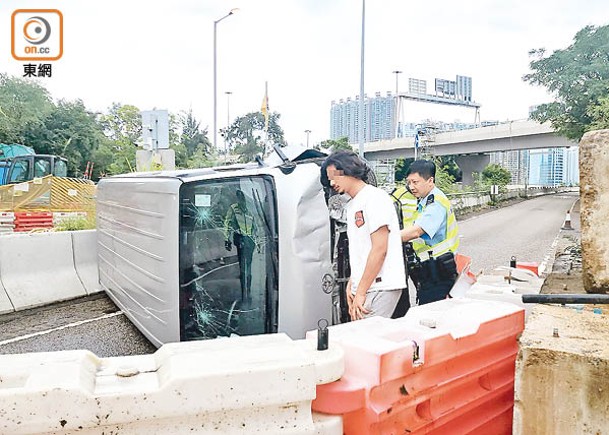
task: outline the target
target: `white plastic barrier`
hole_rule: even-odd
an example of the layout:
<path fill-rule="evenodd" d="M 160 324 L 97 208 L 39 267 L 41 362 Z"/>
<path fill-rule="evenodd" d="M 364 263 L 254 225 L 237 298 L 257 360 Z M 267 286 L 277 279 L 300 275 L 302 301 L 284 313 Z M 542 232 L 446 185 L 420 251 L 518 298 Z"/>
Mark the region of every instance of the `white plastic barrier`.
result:
<path fill-rule="evenodd" d="M 477 282 L 470 287 L 464 294 L 465 297 L 473 299 L 509 302 L 525 309 L 525 317 L 527 318 L 534 304 L 524 304 L 522 301 L 522 294 L 538 294 L 543 284 L 544 280 L 538 277 L 530 270 L 505 267 L 501 267 L 492 271 L 490 276 L 484 274 L 477 277 Z"/>
<path fill-rule="evenodd" d="M 15 224 L 14 223 L 14 213 L 12 212 L 0 212 L 0 234 L 7 233 L 13 233 L 14 231 Z"/>
<path fill-rule="evenodd" d="M 488 274 L 483 274 L 477 278 L 477 282 L 482 284 L 497 285 L 511 285 L 515 287 L 515 292 L 522 294 L 539 293 L 544 282 L 544 279 L 539 277 L 530 270 L 517 268 L 506 267 L 502 266 L 493 270 Z"/>
<path fill-rule="evenodd" d="M 515 293 L 515 287 L 507 285 L 506 286 L 498 285 L 492 285 L 476 283 L 469 289 L 465 295 L 466 298 L 481 300 L 485 300 L 511 303 L 525 309 L 525 318 L 528 317 L 529 311 L 531 307 L 531 304 L 523 304 L 521 294 Z"/>
<path fill-rule="evenodd" d="M 97 258 L 97 230 L 85 230 L 83 231 L 75 231 L 71 232 L 73 249 L 74 255 L 73 259 L 76 272 L 88 295 L 103 291 L 99 282 L 99 278 Z"/>
<path fill-rule="evenodd" d="M 74 263 L 71 234 L 68 232 L 54 233 L 15 234 L 0 237 L 0 278 L 15 310 L 23 309 L 86 295 L 86 292 L 76 273 Z"/>
<path fill-rule="evenodd" d="M 88 351 L 76 351 L 0 356 L 0 371 L 2 378 L 0 385 L 0 433 L 23 434 L 39 433 L 88 434 L 113 433 L 146 434 L 219 433 L 312 434 L 342 435 L 342 417 L 313 415 L 310 404 L 316 395 L 316 385 L 338 380 L 344 372 L 344 352 L 336 345 L 325 351 L 316 351 L 312 340 L 291 341 L 284 333 L 165 345 L 152 355 L 100 359 Z"/>

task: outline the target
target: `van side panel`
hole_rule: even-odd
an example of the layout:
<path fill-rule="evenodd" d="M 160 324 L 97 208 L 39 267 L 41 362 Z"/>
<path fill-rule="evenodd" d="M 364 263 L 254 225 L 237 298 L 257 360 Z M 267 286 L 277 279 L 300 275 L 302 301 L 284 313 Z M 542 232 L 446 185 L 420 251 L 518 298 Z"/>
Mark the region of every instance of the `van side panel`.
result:
<path fill-rule="evenodd" d="M 99 276 L 102 287 L 111 298 L 150 341 L 157 347 L 164 343 L 180 341 L 178 297 L 179 292 L 178 257 L 179 188 L 182 182 L 175 178 L 163 178 L 126 177 L 102 179 L 97 186 L 97 219 Z"/>

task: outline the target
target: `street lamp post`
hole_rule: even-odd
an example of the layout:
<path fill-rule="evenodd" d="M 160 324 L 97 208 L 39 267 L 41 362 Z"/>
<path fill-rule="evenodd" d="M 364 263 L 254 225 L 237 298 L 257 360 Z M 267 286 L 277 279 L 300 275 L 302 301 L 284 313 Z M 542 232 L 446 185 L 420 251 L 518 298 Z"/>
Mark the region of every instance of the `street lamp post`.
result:
<path fill-rule="evenodd" d="M 399 116 L 401 112 L 400 109 L 399 87 L 398 86 L 398 76 L 403 72 L 398 70 L 395 70 L 391 72 L 396 75 L 396 89 L 395 93 L 396 97 L 395 114 L 395 128 L 394 133 L 396 138 L 398 137 L 399 123 Z"/>
<path fill-rule="evenodd" d="M 214 109 L 213 142 L 214 148 L 217 152 L 217 24 L 226 18 L 232 15 L 240 9 L 234 8 L 229 11 L 229 13 L 219 19 L 214 21 L 213 40 L 213 101 Z"/>
<path fill-rule="evenodd" d="M 365 32 L 365 0 L 362 0 L 362 11 L 361 34 L 361 47 L 360 80 L 359 112 L 359 127 L 358 131 L 359 141 L 359 156 L 363 158 L 364 156 L 364 124 L 365 120 L 364 111 L 364 74 Z"/>
<path fill-rule="evenodd" d="M 230 91 L 224 91 L 227 96 L 227 118 L 226 131 L 224 136 L 225 160 L 227 159 L 228 154 L 228 150 L 227 148 L 228 142 L 227 138 L 228 132 L 230 125 L 230 97 L 233 93 Z"/>
<path fill-rule="evenodd" d="M 311 130 L 307 129 L 305 130 L 306 136 L 306 147 L 308 150 L 309 146 L 309 136 L 311 132 Z"/>

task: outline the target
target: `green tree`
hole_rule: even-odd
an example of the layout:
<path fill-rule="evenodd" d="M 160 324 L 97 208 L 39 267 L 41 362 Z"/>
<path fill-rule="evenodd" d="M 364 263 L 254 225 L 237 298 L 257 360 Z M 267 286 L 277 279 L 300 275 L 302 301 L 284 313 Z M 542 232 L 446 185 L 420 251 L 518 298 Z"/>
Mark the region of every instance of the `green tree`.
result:
<path fill-rule="evenodd" d="M 441 165 L 439 160 L 436 158 L 436 170 L 435 185 L 441 189 L 445 193 L 450 193 L 455 191 L 455 179 L 444 166 Z"/>
<path fill-rule="evenodd" d="M 435 183 L 440 189 L 446 193 L 452 192 L 456 190 L 455 185 L 455 177 L 453 174 L 454 168 L 450 166 L 450 162 L 445 165 L 441 158 L 435 158 L 434 162 L 436 165 L 436 172 Z M 395 166 L 395 180 L 399 182 L 405 180 L 410 166 L 414 159 L 410 158 L 405 159 L 397 159 Z M 455 171 L 459 172 L 458 166 Z"/>
<path fill-rule="evenodd" d="M 13 78 L 5 74 L 0 74 L 0 142 L 7 143 L 21 143 L 27 146 L 26 139 L 27 133 L 39 132 L 43 127 L 44 121 L 55 107 L 47 90 L 36 83 L 17 78 Z"/>
<path fill-rule="evenodd" d="M 606 96 L 599 99 L 598 103 L 588 107 L 588 115 L 592 121 L 589 130 L 605 129 L 609 129 L 609 96 Z"/>
<path fill-rule="evenodd" d="M 107 115 L 102 115 L 100 119 L 101 124 L 107 137 L 115 141 L 135 146 L 142 134 L 142 123 L 140 111 L 136 106 L 130 105 L 123 105 L 119 103 L 113 103 Z"/>
<path fill-rule="evenodd" d="M 182 128 L 181 141 L 185 146 L 189 157 L 200 151 L 205 155 L 210 153 L 212 145 L 208 137 L 207 129 L 202 130 L 200 127 L 200 123 L 195 117 L 191 108 L 189 111 L 183 113 L 180 119 Z"/>
<path fill-rule="evenodd" d="M 458 182 L 462 180 L 462 172 L 455 160 L 455 156 L 441 156 L 436 161 L 437 165 L 445 169 L 448 174 L 453 178 L 454 182 Z"/>
<path fill-rule="evenodd" d="M 550 121 L 553 127 L 562 135 L 574 140 L 579 140 L 584 132 L 594 128 L 594 108 L 598 106 L 601 99 L 609 94 L 609 24 L 601 27 L 589 26 L 582 29 L 575 35 L 573 43 L 565 49 L 557 50 L 547 57 L 544 49 L 531 50 L 530 55 L 536 58 L 530 64 L 531 72 L 523 77 L 524 81 L 547 88 L 555 96 L 555 101 L 548 104 L 542 104 L 532 113 L 532 117 L 541 122 Z"/>
<path fill-rule="evenodd" d="M 490 164 L 481 172 L 482 182 L 488 186 L 493 185 L 497 185 L 503 187 L 510 183 L 511 179 L 511 175 L 509 171 L 501 166 L 496 164 Z"/>
<path fill-rule="evenodd" d="M 238 155 L 241 162 L 252 162 L 256 156 L 265 152 L 264 145 L 264 131 L 265 121 L 262 112 L 252 112 L 238 118 L 223 132 L 226 136 L 226 139 L 233 152 Z M 285 146 L 284 132 L 278 123 L 280 116 L 278 113 L 274 112 L 269 115 L 269 126 L 268 130 L 269 146 L 276 143 L 280 146 Z"/>
<path fill-rule="evenodd" d="M 334 139 L 329 139 L 321 142 L 317 147 L 313 147 L 318 150 L 323 149 L 333 152 L 340 150 L 344 150 L 353 151 L 353 147 L 349 143 L 348 137 L 343 137 L 333 140 Z"/>
<path fill-rule="evenodd" d="M 46 154 L 55 154 L 64 157 L 68 160 L 68 175 L 77 177 L 82 176 L 88 161 L 92 160 L 93 154 L 102 143 L 104 138 L 101 125 L 97 121 L 95 113 L 88 112 L 82 101 L 78 100 L 72 102 L 61 100 L 45 119 L 40 129 L 26 132 L 26 142 L 34 147 L 37 153 Z"/>
<path fill-rule="evenodd" d="M 191 109 L 175 118 L 175 125 L 172 121 L 172 117 L 170 117 L 170 147 L 174 150 L 176 167 L 181 168 L 199 168 L 212 166 L 215 162 L 213 148 L 209 139 L 207 129 L 202 130 L 199 122 L 195 117 Z"/>
<path fill-rule="evenodd" d="M 135 157 L 137 148 L 137 143 L 141 136 L 142 128 L 142 124 L 140 112 L 137 107 L 130 105 L 123 105 L 119 103 L 115 103 L 109 108 L 109 113 L 100 117 L 99 121 L 105 135 L 106 136 L 94 154 L 95 169 L 100 176 L 120 174 L 134 171 L 136 167 Z"/>
<path fill-rule="evenodd" d="M 400 158 L 396 159 L 395 168 L 395 181 L 402 181 L 406 179 L 408 168 L 409 170 L 410 164 L 415 160 L 410 158 L 404 159 Z"/>

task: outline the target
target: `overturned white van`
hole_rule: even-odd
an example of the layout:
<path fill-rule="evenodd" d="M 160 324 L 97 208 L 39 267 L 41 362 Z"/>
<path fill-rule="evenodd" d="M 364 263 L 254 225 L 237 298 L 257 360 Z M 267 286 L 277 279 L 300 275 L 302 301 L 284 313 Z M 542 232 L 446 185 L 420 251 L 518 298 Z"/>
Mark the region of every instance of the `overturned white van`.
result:
<path fill-rule="evenodd" d="M 153 344 L 210 338 L 221 336 L 284 332 L 295 338 L 302 338 L 307 330 L 315 329 L 319 320 L 332 318 L 333 285 L 328 285 L 331 268 L 330 221 L 319 176 L 323 154 L 308 150 L 291 161 L 281 161 L 206 169 L 120 175 L 100 180 L 97 191 L 98 249 L 100 281 L 108 295 Z"/>

